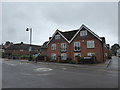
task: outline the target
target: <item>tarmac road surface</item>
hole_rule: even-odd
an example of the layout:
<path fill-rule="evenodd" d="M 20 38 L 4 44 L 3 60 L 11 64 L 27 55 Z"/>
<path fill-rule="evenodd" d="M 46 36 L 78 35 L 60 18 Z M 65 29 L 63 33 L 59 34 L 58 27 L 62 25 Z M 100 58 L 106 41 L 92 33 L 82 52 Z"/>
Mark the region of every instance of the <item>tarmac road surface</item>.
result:
<path fill-rule="evenodd" d="M 11 60 L 3 59 L 2 62 L 2 87 L 5 88 L 118 88 L 118 59 L 117 57 L 113 57 L 113 58 L 109 64 L 108 68 L 105 67 L 104 64 L 94 65 L 80 65 L 80 67 L 77 66 L 77 65 L 73 67 L 72 65 L 65 65 L 59 64 L 61 65 L 55 64 L 37 63 L 31 63 L 25 62 L 18 60 Z"/>

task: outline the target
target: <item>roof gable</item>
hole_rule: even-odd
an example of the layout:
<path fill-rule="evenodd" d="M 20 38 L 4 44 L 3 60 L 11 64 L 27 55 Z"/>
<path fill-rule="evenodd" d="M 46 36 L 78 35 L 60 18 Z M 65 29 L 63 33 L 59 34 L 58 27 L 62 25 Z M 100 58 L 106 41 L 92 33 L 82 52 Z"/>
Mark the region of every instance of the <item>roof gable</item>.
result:
<path fill-rule="evenodd" d="M 79 30 L 75 30 L 71 31 L 68 31 L 64 32 L 60 31 L 60 32 L 69 42 L 73 37 L 78 31 Z"/>
<path fill-rule="evenodd" d="M 53 35 L 52 37 L 47 44 L 47 45 L 53 40 L 54 36 L 58 34 L 62 37 L 64 38 L 62 39 L 65 39 L 69 44 L 69 40 L 67 39 L 66 38 L 62 33 L 62 31 L 58 30 L 56 30 L 56 31 Z"/>
<path fill-rule="evenodd" d="M 89 32 L 95 37 L 99 40 L 102 41 L 102 39 L 96 34 L 83 24 L 82 25 L 79 29 L 70 31 L 63 32 L 59 30 L 56 30 L 56 31 L 53 35 L 52 37 L 47 44 L 47 46 L 58 32 L 68 43 L 71 43 L 75 37 L 79 34 L 80 31 L 84 28 Z"/>
<path fill-rule="evenodd" d="M 99 40 L 102 41 L 102 39 L 96 34 L 88 28 L 83 24 L 82 25 L 79 29 L 78 31 L 73 37 L 70 41 L 70 44 L 72 42 L 74 38 L 78 35 L 80 31 L 84 28 L 94 36 Z"/>

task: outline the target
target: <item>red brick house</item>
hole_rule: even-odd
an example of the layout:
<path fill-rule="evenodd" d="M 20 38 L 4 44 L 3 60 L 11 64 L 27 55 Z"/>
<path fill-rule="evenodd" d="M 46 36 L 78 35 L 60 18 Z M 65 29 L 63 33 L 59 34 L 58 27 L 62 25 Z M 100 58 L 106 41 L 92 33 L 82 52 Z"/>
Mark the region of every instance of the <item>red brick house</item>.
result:
<path fill-rule="evenodd" d="M 21 43 L 13 44 L 6 48 L 5 49 L 5 53 L 8 54 L 12 55 L 13 54 L 27 55 L 29 55 L 29 49 L 30 45 L 28 44 L 26 44 L 22 42 Z M 41 49 L 41 46 L 35 45 L 31 45 L 32 51 L 31 52 L 32 54 L 39 53 Z"/>
<path fill-rule="evenodd" d="M 109 51 L 109 46 L 110 45 L 106 44 L 105 39 L 104 37 L 100 37 L 92 31 L 87 27 L 84 25 L 82 25 L 79 29 L 70 31 L 63 32 L 59 30 L 56 30 L 56 31 L 51 38 L 47 44 L 47 56 L 52 59 L 57 60 L 59 56 L 62 59 L 60 60 L 65 60 L 70 59 L 75 60 L 75 56 L 87 57 L 88 56 L 94 56 L 96 57 L 96 61 L 99 62 L 104 62 L 106 59 L 108 55 Z"/>

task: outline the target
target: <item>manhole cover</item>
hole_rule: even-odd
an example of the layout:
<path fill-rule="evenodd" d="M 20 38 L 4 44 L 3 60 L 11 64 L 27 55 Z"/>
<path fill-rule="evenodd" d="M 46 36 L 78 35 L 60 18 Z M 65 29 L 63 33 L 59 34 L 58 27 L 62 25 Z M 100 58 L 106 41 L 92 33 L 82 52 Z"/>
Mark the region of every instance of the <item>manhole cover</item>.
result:
<path fill-rule="evenodd" d="M 38 69 L 34 69 L 34 71 L 39 71 L 37 72 L 46 71 L 51 71 L 53 69 L 49 68 L 36 68 Z"/>

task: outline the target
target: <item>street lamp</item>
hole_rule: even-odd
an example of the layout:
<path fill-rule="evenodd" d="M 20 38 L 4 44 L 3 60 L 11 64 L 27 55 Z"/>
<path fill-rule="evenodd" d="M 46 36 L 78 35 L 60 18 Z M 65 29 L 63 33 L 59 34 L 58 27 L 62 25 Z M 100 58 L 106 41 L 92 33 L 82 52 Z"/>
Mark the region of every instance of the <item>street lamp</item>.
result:
<path fill-rule="evenodd" d="M 30 40 L 29 53 L 29 61 L 33 60 L 32 59 L 31 51 L 32 51 L 31 43 L 32 41 L 32 28 L 27 28 L 26 31 L 30 31 Z"/>

